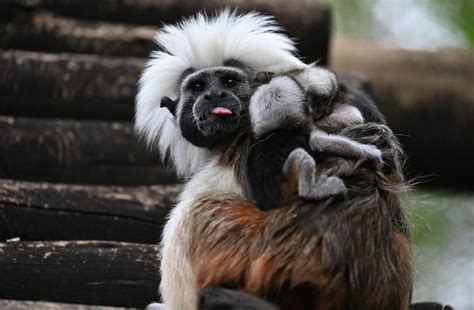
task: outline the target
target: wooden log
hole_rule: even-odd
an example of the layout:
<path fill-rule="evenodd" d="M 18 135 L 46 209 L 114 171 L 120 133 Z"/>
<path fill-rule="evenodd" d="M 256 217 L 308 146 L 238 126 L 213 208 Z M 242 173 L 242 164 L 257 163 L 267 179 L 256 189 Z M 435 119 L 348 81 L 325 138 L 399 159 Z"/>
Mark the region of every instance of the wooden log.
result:
<path fill-rule="evenodd" d="M 12 50 L 0 51 L 0 94 L 2 98 L 0 109 L 0 114 L 45 117 L 84 118 L 92 119 L 129 120 L 133 119 L 134 103 L 134 98 L 136 94 L 136 84 L 146 59 L 132 58 L 101 57 L 92 55 L 62 54 L 38 53 Z M 342 81 L 346 81 L 356 87 L 367 87 L 366 79 L 354 73 L 350 73 L 342 69 L 341 74 Z"/>
<path fill-rule="evenodd" d="M 59 17 L 49 13 L 19 10 L 12 19 L 0 24 L 0 48 L 39 51 L 98 54 L 118 56 L 124 56 L 147 57 L 152 50 L 157 47 L 153 40 L 156 30 L 150 27 L 90 21 L 84 21 Z"/>
<path fill-rule="evenodd" d="M 375 98 L 387 118 L 389 124 L 399 136 L 409 156 L 408 169 L 412 176 L 424 176 L 420 180 L 434 186 L 449 186 L 466 189 L 474 189 L 474 180 L 470 174 L 474 169 L 474 117 L 474 93 L 471 88 L 474 83 L 474 53 L 467 51 L 448 50 L 436 52 L 397 50 L 384 49 L 366 42 L 359 42 L 346 39 L 335 40 L 332 57 L 334 68 L 345 68 L 361 72 L 369 78 Z"/>
<path fill-rule="evenodd" d="M 172 172 L 159 164 L 158 155 L 150 153 L 143 144 L 139 142 L 133 131 L 133 127 L 131 123 L 86 121 L 14 118 L 0 116 L 0 177 L 20 179 L 70 183 L 80 183 L 130 185 L 167 184 L 176 182 L 176 178 Z"/>
<path fill-rule="evenodd" d="M 14 50 L 0 50 L 0 96 L 2 100 L 0 107 L 0 114 L 29 115 L 53 117 L 94 118 L 107 119 L 130 120 L 133 114 L 133 106 L 137 82 L 144 63 L 143 59 L 133 58 L 125 58 L 103 57 L 88 55 L 54 54 L 18 51 Z"/>
<path fill-rule="evenodd" d="M 12 180 L 0 179 L 0 241 L 4 241 L 14 238 L 19 238 L 24 241 L 51 240 L 104 240 L 155 244 L 159 242 L 164 222 L 169 211 L 174 205 L 180 186 L 120 187 L 116 186 L 93 186 L 39 183 Z"/>
<path fill-rule="evenodd" d="M 0 309 L 5 310 L 29 310 L 33 309 L 36 310 L 123 310 L 128 309 L 121 307 L 112 307 L 100 306 L 86 305 L 74 304 L 58 303 L 35 301 L 14 300 L 0 299 Z"/>
<path fill-rule="evenodd" d="M 281 0 L 250 0 L 245 1 L 239 0 L 214 0 L 192 1 L 172 0 L 168 1 L 152 0 L 125 1 L 119 0 L 103 0 L 99 2 L 94 0 L 38 0 L 34 1 L 24 0 L 4 0 L 4 7 L 23 7 L 33 9 L 46 9 L 63 16 L 68 16 L 83 19 L 101 20 L 139 24 L 147 24 L 158 26 L 163 22 L 167 23 L 179 21 L 182 17 L 191 15 L 198 11 L 203 9 L 210 13 L 225 7 L 236 7 L 243 12 L 256 10 L 276 16 L 277 20 L 287 29 L 290 36 L 298 38 L 298 47 L 302 55 L 309 61 L 320 60 L 322 64 L 326 64 L 330 31 L 330 9 L 329 5 L 316 1 L 302 1 L 296 2 Z"/>
<path fill-rule="evenodd" d="M 56 242 L 22 242 L 0 243 L 0 298 L 7 299 L 32 300 L 44 300 L 59 302 L 129 307 L 143 307 L 156 298 L 159 281 L 158 267 L 159 265 L 158 246 L 128 243 L 97 241 L 58 241 Z"/>

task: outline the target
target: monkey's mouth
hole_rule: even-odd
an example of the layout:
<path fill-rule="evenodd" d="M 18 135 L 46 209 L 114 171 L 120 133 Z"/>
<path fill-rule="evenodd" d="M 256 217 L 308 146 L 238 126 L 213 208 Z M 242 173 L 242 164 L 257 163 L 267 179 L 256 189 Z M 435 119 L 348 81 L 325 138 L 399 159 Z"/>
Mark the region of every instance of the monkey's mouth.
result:
<path fill-rule="evenodd" d="M 215 107 L 215 108 L 211 110 L 210 114 L 219 117 L 226 117 L 234 114 L 230 109 L 223 107 Z"/>
<path fill-rule="evenodd" d="M 219 133 L 230 133 L 235 131 L 239 127 L 240 121 L 240 108 L 220 105 L 212 107 L 205 113 L 201 114 L 197 120 L 197 127 L 203 134 L 207 136 L 214 135 Z"/>

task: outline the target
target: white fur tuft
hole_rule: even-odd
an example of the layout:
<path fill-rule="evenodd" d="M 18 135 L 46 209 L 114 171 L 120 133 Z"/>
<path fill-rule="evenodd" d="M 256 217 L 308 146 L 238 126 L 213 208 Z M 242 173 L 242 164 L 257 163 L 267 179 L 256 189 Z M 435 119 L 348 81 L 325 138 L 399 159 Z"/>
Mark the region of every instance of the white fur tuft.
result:
<path fill-rule="evenodd" d="M 224 61 L 234 59 L 243 63 L 254 73 L 265 71 L 281 73 L 302 68 L 306 66 L 294 55 L 295 49 L 294 43 L 284 34 L 278 33 L 280 29 L 271 17 L 265 16 L 255 12 L 242 15 L 230 10 L 226 9 L 211 18 L 201 13 L 176 25 L 167 25 L 156 35 L 156 40 L 162 51 L 153 52 L 139 81 L 139 90 L 136 100 L 136 106 L 135 125 L 138 133 L 145 138 L 151 147 L 158 147 L 163 157 L 169 156 L 180 176 L 191 176 L 208 158 L 209 151 L 194 146 L 184 139 L 174 118 L 166 108 L 160 108 L 161 97 L 166 96 L 175 99 L 179 96 L 178 85 L 181 74 L 188 68 L 200 69 L 200 68 L 223 65 Z"/>

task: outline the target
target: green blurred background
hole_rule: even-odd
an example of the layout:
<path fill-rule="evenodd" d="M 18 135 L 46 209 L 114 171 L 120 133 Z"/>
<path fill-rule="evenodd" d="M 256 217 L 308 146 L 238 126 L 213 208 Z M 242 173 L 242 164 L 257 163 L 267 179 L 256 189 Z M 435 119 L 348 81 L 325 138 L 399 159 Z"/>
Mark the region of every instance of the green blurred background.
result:
<path fill-rule="evenodd" d="M 474 309 L 474 193 L 458 192 L 440 189 L 432 190 L 418 186 L 404 199 L 412 222 L 416 264 L 414 301 L 436 301 L 449 304 L 459 309 Z M 333 24 L 336 36 L 373 41 L 387 47 L 428 50 L 434 50 L 446 48 L 474 49 L 474 0 L 327 0 L 333 7 Z"/>

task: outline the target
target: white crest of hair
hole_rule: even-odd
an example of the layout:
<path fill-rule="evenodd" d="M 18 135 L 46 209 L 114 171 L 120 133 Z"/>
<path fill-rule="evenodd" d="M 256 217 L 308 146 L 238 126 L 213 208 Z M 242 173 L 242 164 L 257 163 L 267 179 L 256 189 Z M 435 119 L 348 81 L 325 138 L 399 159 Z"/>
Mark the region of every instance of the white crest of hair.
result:
<path fill-rule="evenodd" d="M 291 78 L 287 76 L 277 76 L 271 80 L 269 84 L 265 84 L 258 87 L 251 99 L 249 107 L 249 111 L 253 132 L 257 138 L 264 134 L 281 127 L 286 123 L 291 122 L 292 126 L 304 124 L 307 120 L 304 110 L 305 96 L 303 89 Z"/>
<path fill-rule="evenodd" d="M 160 101 L 163 96 L 167 96 L 173 99 L 177 99 L 179 94 L 178 84 L 182 73 L 189 68 L 199 69 L 207 67 L 220 66 L 227 60 L 232 59 L 240 61 L 254 73 L 265 71 L 279 73 L 300 69 L 306 66 L 294 54 L 296 49 L 293 42 L 286 35 L 279 33 L 280 29 L 271 17 L 265 16 L 255 12 L 240 15 L 233 11 L 226 9 L 210 17 L 202 12 L 176 25 L 168 25 L 159 31 L 156 37 L 156 41 L 162 51 L 153 52 L 139 81 L 139 90 L 136 101 L 135 125 L 138 133 L 145 138 L 151 147 L 158 147 L 162 157 L 168 156 L 174 164 L 178 174 L 182 176 L 189 176 L 199 169 L 209 157 L 210 152 L 203 148 L 195 147 L 184 139 L 174 118 L 166 108 L 160 108 Z"/>

